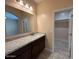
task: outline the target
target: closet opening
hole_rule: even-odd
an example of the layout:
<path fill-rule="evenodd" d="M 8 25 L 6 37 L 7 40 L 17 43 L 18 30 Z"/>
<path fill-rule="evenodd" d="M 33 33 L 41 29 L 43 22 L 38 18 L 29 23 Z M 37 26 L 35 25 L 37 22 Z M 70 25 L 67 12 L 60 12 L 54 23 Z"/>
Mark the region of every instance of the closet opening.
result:
<path fill-rule="evenodd" d="M 71 50 L 70 48 L 71 46 L 70 47 L 71 43 L 70 41 L 73 39 L 69 39 L 70 35 L 70 31 L 73 29 L 69 29 L 72 27 L 70 26 L 71 20 L 70 22 L 71 18 L 70 14 L 72 10 L 72 8 L 69 9 L 66 9 L 58 11 L 55 12 L 54 21 L 54 59 L 71 59 Z"/>

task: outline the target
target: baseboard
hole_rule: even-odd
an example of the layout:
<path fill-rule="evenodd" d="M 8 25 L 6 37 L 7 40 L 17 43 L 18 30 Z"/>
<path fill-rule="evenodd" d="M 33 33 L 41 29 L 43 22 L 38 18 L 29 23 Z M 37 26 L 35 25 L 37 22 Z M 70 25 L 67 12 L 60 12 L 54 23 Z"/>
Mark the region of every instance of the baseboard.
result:
<path fill-rule="evenodd" d="M 54 52 L 50 49 L 46 48 L 44 49 L 48 51 L 51 53 L 52 53 Z"/>

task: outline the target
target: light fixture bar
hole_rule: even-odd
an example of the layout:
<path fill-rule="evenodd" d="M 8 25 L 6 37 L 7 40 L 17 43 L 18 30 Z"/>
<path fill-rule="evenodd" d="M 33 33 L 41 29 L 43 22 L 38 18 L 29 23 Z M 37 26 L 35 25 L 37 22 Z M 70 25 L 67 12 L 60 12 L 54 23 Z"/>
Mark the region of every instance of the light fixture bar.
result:
<path fill-rule="evenodd" d="M 33 9 L 31 5 L 31 0 L 24 1 L 22 0 L 15 0 L 21 5 L 25 7 L 23 8 L 26 8 L 30 10 L 34 10 Z"/>

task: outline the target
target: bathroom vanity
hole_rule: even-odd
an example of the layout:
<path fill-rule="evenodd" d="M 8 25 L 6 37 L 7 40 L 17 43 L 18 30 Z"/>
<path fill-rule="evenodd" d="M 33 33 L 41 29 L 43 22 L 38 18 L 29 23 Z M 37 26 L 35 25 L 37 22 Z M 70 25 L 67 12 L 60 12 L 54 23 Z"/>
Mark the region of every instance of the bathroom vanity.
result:
<path fill-rule="evenodd" d="M 15 40 L 8 42 L 6 42 L 6 55 L 5 59 L 36 59 L 38 55 L 42 52 L 45 47 L 45 34 L 41 33 L 37 33 L 33 35 L 27 35 L 29 36 L 19 38 Z"/>

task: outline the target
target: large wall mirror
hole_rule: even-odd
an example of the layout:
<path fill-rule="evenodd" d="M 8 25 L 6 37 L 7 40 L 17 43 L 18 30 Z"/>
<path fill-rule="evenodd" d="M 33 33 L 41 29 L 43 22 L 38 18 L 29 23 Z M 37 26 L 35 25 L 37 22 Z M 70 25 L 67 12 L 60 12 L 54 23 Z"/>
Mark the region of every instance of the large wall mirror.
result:
<path fill-rule="evenodd" d="M 17 9 L 9 6 L 6 6 L 5 13 L 5 36 L 8 37 L 9 37 L 21 34 L 26 33 L 30 33 L 31 31 L 31 29 L 32 25 L 31 27 L 32 23 L 32 20 L 30 20 L 31 16 L 34 16 L 30 14 Z"/>

